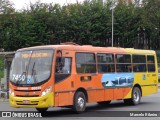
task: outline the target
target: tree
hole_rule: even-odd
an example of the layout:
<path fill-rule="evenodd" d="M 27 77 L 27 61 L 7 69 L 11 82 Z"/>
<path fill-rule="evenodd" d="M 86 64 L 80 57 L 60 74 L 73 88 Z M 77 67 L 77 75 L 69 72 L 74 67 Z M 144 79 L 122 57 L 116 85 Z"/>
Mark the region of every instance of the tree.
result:
<path fill-rule="evenodd" d="M 151 43 L 152 49 L 160 49 L 160 0 L 143 0 L 144 4 L 144 12 L 143 16 L 145 25 L 148 29 L 151 32 L 147 33 L 149 34 Z"/>
<path fill-rule="evenodd" d="M 111 7 L 112 1 L 110 0 L 86 0 L 81 3 L 70 4 L 61 6 L 58 4 L 52 4 L 54 3 L 47 4 L 39 2 L 32 4 L 26 9 L 16 12 L 15 13 L 11 3 L 7 2 L 9 0 L 0 0 L 1 2 L 0 6 L 1 10 L 0 19 L 0 47 L 2 47 L 8 51 L 16 50 L 20 48 L 41 45 L 54 44 L 58 44 L 62 42 L 66 42 L 70 41 L 75 42 L 79 44 L 91 44 L 95 46 L 111 46 L 111 33 L 112 29 L 111 25 L 112 23 L 110 5 Z M 133 3 L 134 4 L 129 4 L 121 3 L 117 4 L 114 10 L 114 46 L 124 47 L 128 47 L 156 49 L 160 48 L 160 11 L 160 0 L 145 0 L 143 6 L 139 7 Z"/>
<path fill-rule="evenodd" d="M 13 13 L 15 9 L 13 8 L 13 4 L 8 0 L 0 0 L 0 14 L 4 14 Z"/>

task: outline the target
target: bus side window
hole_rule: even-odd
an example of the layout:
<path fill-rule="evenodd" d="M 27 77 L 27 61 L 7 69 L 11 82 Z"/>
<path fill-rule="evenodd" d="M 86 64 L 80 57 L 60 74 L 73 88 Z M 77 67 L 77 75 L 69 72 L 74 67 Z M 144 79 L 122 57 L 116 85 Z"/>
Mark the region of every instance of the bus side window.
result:
<path fill-rule="evenodd" d="M 71 58 L 67 58 L 63 59 L 66 61 L 64 61 L 65 63 L 62 70 L 64 74 L 70 74 L 71 72 Z"/>
<path fill-rule="evenodd" d="M 77 73 L 87 73 L 85 74 L 90 73 L 96 73 L 96 63 L 95 54 L 93 53 L 77 52 L 76 55 L 76 67 Z"/>
<path fill-rule="evenodd" d="M 114 54 L 108 53 L 99 53 L 97 54 L 98 66 L 98 72 L 101 73 L 106 73 L 115 72 L 114 56 Z"/>
<path fill-rule="evenodd" d="M 146 72 L 146 56 L 144 55 L 132 55 L 133 68 L 133 72 Z"/>
<path fill-rule="evenodd" d="M 147 58 L 147 66 L 148 72 L 155 72 L 155 60 L 153 55 L 148 55 Z"/>
<path fill-rule="evenodd" d="M 116 57 L 116 71 L 119 72 L 132 72 L 131 59 L 131 55 L 127 54 L 117 54 Z"/>
<path fill-rule="evenodd" d="M 60 61 L 60 59 L 62 58 L 58 57 L 56 59 L 56 65 L 55 63 L 56 67 L 55 70 L 56 68 L 56 73 L 58 73 L 62 72 L 62 65 Z"/>
<path fill-rule="evenodd" d="M 68 57 L 64 58 L 64 62 L 62 65 L 62 61 L 58 60 L 61 58 L 57 57 L 56 64 L 56 73 L 69 74 L 71 73 L 71 58 L 66 58 Z"/>

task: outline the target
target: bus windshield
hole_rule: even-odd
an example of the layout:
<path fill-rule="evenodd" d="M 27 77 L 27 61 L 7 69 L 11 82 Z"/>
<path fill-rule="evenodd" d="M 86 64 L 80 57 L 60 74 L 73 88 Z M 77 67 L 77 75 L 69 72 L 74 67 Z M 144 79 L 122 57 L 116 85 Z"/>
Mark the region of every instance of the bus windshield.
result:
<path fill-rule="evenodd" d="M 54 51 L 52 50 L 32 50 L 28 51 L 21 51 L 16 53 L 11 66 L 10 75 L 10 81 L 18 85 L 30 85 L 40 83 L 45 81 L 48 80 L 51 74 L 51 70 L 52 62 Z"/>

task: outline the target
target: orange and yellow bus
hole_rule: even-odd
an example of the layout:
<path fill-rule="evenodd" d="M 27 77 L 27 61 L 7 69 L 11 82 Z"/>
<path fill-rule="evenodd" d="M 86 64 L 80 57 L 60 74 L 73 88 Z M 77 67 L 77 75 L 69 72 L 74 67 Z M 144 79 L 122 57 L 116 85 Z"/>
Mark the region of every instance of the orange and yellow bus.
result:
<path fill-rule="evenodd" d="M 17 50 L 17 51 L 11 65 L 9 89 L 9 99 L 11 107 L 24 108 L 29 107 L 36 108 L 39 112 L 46 111 L 50 107 L 54 107 L 58 106 L 61 107 L 68 106 L 72 107 L 75 111 L 79 113 L 85 111 L 86 103 L 96 102 L 102 105 L 108 104 L 113 100 L 124 100 L 124 103 L 129 104 L 135 105 L 139 104 L 142 96 L 146 96 L 158 92 L 158 73 L 157 60 L 155 51 L 149 50 L 141 50 L 129 48 L 103 47 L 94 47 L 90 45 L 80 45 L 69 43 L 59 45 L 54 45 L 40 46 L 25 48 Z"/>

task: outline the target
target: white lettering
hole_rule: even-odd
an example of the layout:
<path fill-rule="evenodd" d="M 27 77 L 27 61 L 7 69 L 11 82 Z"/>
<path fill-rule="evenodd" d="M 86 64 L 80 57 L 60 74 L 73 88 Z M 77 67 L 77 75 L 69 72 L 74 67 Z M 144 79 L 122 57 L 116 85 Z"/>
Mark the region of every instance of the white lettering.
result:
<path fill-rule="evenodd" d="M 142 117 L 146 115 L 142 113 L 130 113 L 130 116 L 138 117 Z"/>
<path fill-rule="evenodd" d="M 32 87 L 31 90 L 41 90 L 41 89 L 40 85 L 39 87 Z"/>
<path fill-rule="evenodd" d="M 42 117 L 41 113 L 28 113 L 28 117 Z"/>
<path fill-rule="evenodd" d="M 26 87 L 17 87 L 17 90 L 28 90 L 30 88 Z"/>
<path fill-rule="evenodd" d="M 25 81 L 26 76 L 25 75 L 13 74 L 12 77 L 13 80 L 18 81 Z"/>

